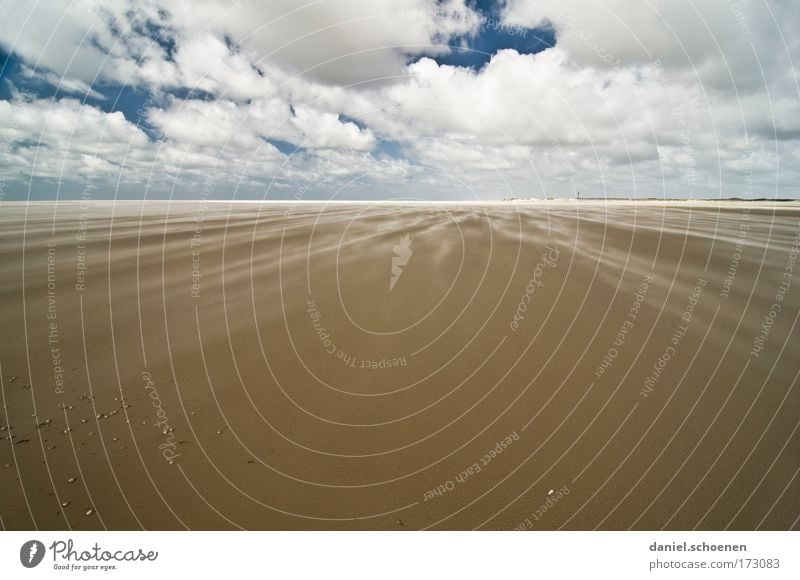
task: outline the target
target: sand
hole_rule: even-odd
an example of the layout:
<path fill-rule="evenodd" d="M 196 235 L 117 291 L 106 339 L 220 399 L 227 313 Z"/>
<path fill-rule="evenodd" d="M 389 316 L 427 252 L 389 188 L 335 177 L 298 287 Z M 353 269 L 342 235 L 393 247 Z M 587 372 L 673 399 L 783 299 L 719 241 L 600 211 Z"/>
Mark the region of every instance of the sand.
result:
<path fill-rule="evenodd" d="M 4 529 L 581 529 L 800 529 L 800 400 L 798 347 L 800 207 L 793 203 L 620 203 L 314 204 L 178 202 L 4 203 L 0 209 L 0 370 L 3 410 L 0 414 L 0 523 Z"/>

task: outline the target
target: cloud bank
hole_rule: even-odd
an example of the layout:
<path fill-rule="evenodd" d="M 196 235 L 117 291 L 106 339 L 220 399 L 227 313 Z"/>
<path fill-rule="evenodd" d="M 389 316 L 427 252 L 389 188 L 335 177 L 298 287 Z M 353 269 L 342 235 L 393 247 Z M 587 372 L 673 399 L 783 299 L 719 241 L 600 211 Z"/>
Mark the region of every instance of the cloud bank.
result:
<path fill-rule="evenodd" d="M 213 183 L 214 195 L 221 198 L 300 199 L 415 197 L 432 199 L 573 196 L 577 189 L 586 195 L 634 197 L 797 197 L 800 172 L 800 92 L 795 64 L 800 58 L 800 12 L 787 0 L 710 1 L 662 0 L 634 3 L 613 0 L 572 2 L 508 0 L 488 9 L 464 0 L 409 0 L 226 1 L 42 1 L 35 3 L 13 0 L 0 4 L 0 132 L 0 180 L 3 199 L 70 197 L 91 183 L 111 197 L 196 197 L 199 185 Z"/>

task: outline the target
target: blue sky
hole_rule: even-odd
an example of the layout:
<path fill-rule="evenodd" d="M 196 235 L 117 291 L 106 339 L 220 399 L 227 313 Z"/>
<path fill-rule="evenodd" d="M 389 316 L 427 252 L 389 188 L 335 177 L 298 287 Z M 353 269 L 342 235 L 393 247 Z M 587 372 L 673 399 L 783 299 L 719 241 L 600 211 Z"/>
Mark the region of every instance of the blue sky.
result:
<path fill-rule="evenodd" d="M 699 8 L 698 18 L 687 18 L 687 2 L 661 0 L 642 6 L 615 0 L 573 2 L 568 9 L 556 1 L 378 0 L 368 5 L 353 1 L 260 3 L 211 1 L 189 12 L 180 2 L 127 0 L 30 3 L 14 0 L 0 5 L 0 168 L 1 200 L 75 198 L 88 190 L 105 198 L 195 198 L 203 188 L 218 199 L 385 199 L 411 197 L 430 199 L 498 199 L 506 197 L 573 197 L 576 190 L 598 197 L 798 197 L 800 110 L 794 63 L 800 60 L 794 29 L 800 17 L 782 2 L 773 6 L 774 20 L 754 2 L 742 2 L 735 11 L 722 1 Z"/>

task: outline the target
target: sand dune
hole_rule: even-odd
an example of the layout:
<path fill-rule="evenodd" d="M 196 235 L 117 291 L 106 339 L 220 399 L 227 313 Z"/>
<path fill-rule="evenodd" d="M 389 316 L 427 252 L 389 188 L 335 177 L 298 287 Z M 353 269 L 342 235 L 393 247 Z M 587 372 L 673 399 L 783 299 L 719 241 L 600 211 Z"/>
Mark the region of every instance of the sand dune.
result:
<path fill-rule="evenodd" d="M 5 529 L 757 529 L 800 529 L 800 400 L 798 347 L 800 210 L 797 204 L 709 203 L 308 204 L 175 202 L 66 203 L 4 203 L 0 209 L 0 370 L 4 411 L 0 418 L 0 516 Z"/>

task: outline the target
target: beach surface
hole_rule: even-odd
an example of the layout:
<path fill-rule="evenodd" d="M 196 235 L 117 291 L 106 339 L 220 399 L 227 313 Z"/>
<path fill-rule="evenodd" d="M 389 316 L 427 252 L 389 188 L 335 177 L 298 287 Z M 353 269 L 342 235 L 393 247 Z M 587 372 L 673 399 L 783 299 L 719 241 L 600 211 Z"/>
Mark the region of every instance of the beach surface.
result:
<path fill-rule="evenodd" d="M 0 523 L 3 529 L 90 530 L 276 529 L 775 530 L 800 529 L 800 332 L 800 205 L 796 203 L 672 202 L 561 202 L 470 204 L 147 202 L 72 202 L 3 203 L 0 207 L 0 488 Z"/>

